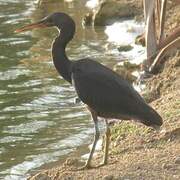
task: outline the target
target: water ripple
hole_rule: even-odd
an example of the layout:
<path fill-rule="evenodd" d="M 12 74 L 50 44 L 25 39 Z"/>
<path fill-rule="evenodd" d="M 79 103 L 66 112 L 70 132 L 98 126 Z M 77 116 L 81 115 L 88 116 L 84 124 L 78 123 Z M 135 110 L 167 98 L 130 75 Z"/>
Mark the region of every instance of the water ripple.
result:
<path fill-rule="evenodd" d="M 4 129 L 3 131 L 4 133 L 13 134 L 28 134 L 37 133 L 39 130 L 44 128 L 50 126 L 54 125 L 55 123 L 51 121 L 40 121 L 34 120 L 34 121 L 26 123 L 27 124 L 22 124 L 13 126 L 9 126 Z"/>
<path fill-rule="evenodd" d="M 0 72 L 0 80 L 11 80 L 19 78 L 18 77 L 18 76 L 23 75 L 28 75 L 31 71 L 27 69 L 21 69 L 23 68 L 17 69 L 18 68 L 13 68 L 4 72 Z"/>
<path fill-rule="evenodd" d="M 7 136 L 5 137 L 0 139 L 0 143 L 10 143 L 14 142 L 23 141 L 31 140 L 32 138 L 25 137 L 13 136 Z"/>

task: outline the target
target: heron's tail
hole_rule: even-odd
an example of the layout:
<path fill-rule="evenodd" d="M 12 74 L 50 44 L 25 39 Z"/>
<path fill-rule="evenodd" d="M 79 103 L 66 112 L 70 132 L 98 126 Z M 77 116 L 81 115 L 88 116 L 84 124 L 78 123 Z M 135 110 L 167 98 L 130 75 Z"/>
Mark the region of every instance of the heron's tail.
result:
<path fill-rule="evenodd" d="M 156 129 L 158 129 L 163 123 L 162 117 L 151 107 L 148 105 L 147 104 L 146 108 L 143 109 L 143 111 L 142 115 L 140 119 L 141 122 L 147 126 L 150 126 Z"/>

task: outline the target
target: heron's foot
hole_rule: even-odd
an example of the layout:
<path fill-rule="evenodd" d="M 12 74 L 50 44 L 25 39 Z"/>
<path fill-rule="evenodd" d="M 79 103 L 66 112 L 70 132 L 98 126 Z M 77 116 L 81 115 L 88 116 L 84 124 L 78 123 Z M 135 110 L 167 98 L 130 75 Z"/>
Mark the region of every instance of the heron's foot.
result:
<path fill-rule="evenodd" d="M 94 168 L 89 164 L 86 163 L 85 165 L 77 169 L 80 170 L 86 170 Z"/>
<path fill-rule="evenodd" d="M 100 163 L 97 167 L 101 167 L 107 165 L 107 161 L 104 161 Z"/>

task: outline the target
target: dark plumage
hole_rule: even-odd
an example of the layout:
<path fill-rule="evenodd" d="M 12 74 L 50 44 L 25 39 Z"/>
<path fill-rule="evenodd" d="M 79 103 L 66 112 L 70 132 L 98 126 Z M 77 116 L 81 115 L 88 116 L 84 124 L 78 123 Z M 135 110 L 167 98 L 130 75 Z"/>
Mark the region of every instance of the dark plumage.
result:
<path fill-rule="evenodd" d="M 161 125 L 162 123 L 161 117 L 148 105 L 146 103 L 143 98 L 139 95 L 129 83 L 116 73 L 104 66 L 92 60 L 88 59 L 83 59 L 73 63 L 72 72 L 72 76 L 77 93 L 80 99 L 91 108 L 96 111 L 97 115 L 103 117 L 107 118 L 130 119 L 138 120 L 148 126 Z"/>
<path fill-rule="evenodd" d="M 95 137 L 92 149 L 91 150 L 88 161 L 86 163 L 85 167 L 90 167 L 90 162 L 93 155 L 96 144 L 99 137 L 99 132 L 97 120 L 97 116 L 103 117 L 107 119 L 110 118 L 129 120 L 131 119 L 139 121 L 144 124 L 148 126 L 154 127 L 158 127 L 162 125 L 162 119 L 158 113 L 147 104 L 144 100 L 135 90 L 130 84 L 119 75 L 108 68 L 93 60 L 87 58 L 79 60 L 73 62 L 68 59 L 66 55 L 65 50 L 67 44 L 73 37 L 75 30 L 75 24 L 71 17 L 64 13 L 55 13 L 50 15 L 39 22 L 24 27 L 17 30 L 17 32 L 25 31 L 37 27 L 46 27 L 55 26 L 60 30 L 60 34 L 55 40 L 52 47 L 52 55 L 54 64 L 57 70 L 61 76 L 75 87 L 78 97 L 87 105 L 92 115 L 93 120 L 95 124 Z M 106 137 L 105 154 L 103 164 L 106 164 L 107 162 L 109 139 L 109 130 L 107 120 L 106 120 L 107 128 L 106 133 Z"/>

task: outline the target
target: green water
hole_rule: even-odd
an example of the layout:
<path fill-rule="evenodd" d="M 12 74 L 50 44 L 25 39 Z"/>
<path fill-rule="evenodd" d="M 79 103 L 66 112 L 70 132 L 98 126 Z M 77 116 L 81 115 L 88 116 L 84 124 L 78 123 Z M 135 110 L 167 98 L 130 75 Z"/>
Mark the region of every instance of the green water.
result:
<path fill-rule="evenodd" d="M 10 0 L 6 1 L 0 0 L 0 177 L 3 179 L 22 179 L 27 175 L 29 171 L 42 165 L 53 161 L 57 161 L 61 158 L 76 150 L 76 148 L 88 142 L 92 139 L 93 127 L 89 114 L 81 104 L 75 104 L 74 99 L 76 95 L 73 88 L 58 75 L 52 63 L 50 50 L 52 40 L 57 34 L 56 29 L 38 30 L 21 34 L 13 34 L 15 29 L 30 22 L 37 20 L 52 12 L 59 11 L 67 12 L 75 19 L 77 26 L 77 34 L 67 49 L 67 53 L 72 60 L 89 56 L 105 63 L 109 56 L 112 60 L 109 64 L 113 63 L 114 55 L 104 53 L 107 38 L 102 27 L 95 30 L 91 27 L 84 29 L 81 25 L 81 19 L 86 10 L 84 6 L 85 1 L 80 1 L 73 3 L 46 3 L 38 8 L 36 4 L 30 0 Z"/>
<path fill-rule="evenodd" d="M 73 41 L 69 45 L 67 49 L 67 53 L 70 59 L 74 60 L 85 57 L 90 57 L 110 67 L 111 67 L 120 60 L 119 53 L 109 41 L 107 36 L 103 27 L 89 27 L 83 28 L 81 24 L 82 17 L 88 11 L 85 7 L 86 0 L 75 1 L 70 3 L 55 1 L 51 3 L 45 3 L 38 7 L 35 1 L 29 0 L 0 0 L 0 179 L 24 179 L 32 170 L 40 167 L 45 164 L 58 161 L 67 157 L 70 153 L 74 152 L 78 149 L 84 151 L 84 145 L 91 142 L 93 135 L 93 125 L 90 119 L 90 115 L 81 103 L 75 103 L 76 94 L 73 88 L 58 75 L 51 60 L 51 44 L 57 33 L 56 28 L 49 29 L 37 30 L 20 34 L 15 34 L 14 30 L 19 27 L 39 19 L 53 12 L 62 11 L 67 13 L 72 16 L 76 23 L 77 27 L 76 34 Z"/>

